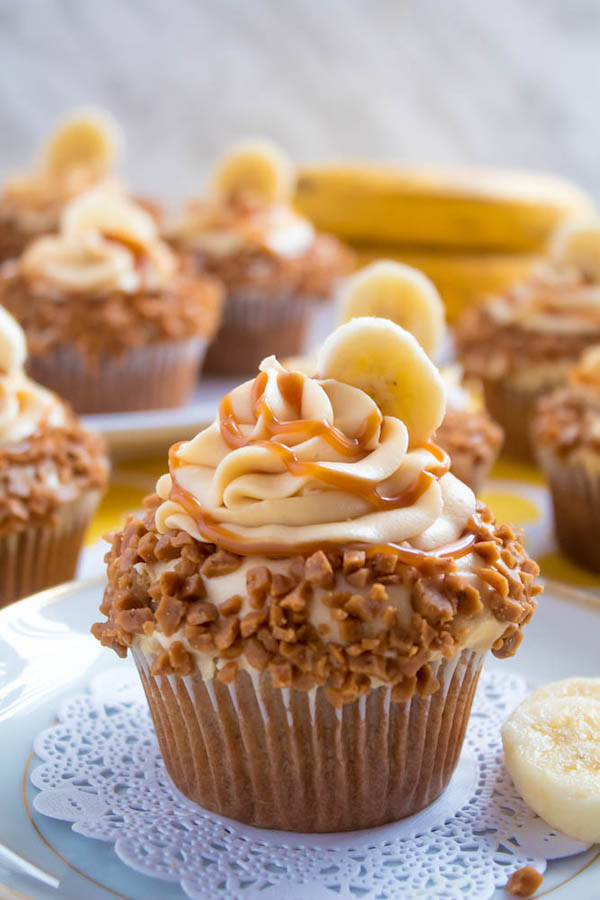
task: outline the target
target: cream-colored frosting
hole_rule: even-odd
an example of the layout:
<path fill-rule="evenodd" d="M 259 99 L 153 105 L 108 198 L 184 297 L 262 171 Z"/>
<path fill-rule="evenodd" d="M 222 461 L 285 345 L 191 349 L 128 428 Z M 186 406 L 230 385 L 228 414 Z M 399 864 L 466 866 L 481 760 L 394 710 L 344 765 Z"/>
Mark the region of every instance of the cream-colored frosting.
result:
<path fill-rule="evenodd" d="M 27 377 L 22 369 L 25 359 L 25 338 L 21 328 L 4 309 L 0 306 L 0 446 L 17 442 L 33 434 L 42 422 L 55 426 L 63 425 L 65 418 L 65 409 L 59 398 Z"/>
<path fill-rule="evenodd" d="M 97 188 L 77 198 L 63 210 L 59 234 L 39 238 L 31 243 L 20 260 L 20 269 L 28 279 L 47 282 L 69 293 L 82 294 L 94 294 L 115 290 L 132 293 L 142 289 L 156 289 L 165 285 L 174 275 L 176 268 L 176 258 L 167 245 L 160 240 L 156 224 L 150 215 L 119 192 L 109 188 Z"/>
<path fill-rule="evenodd" d="M 531 279 L 513 288 L 509 297 L 499 296 L 490 299 L 486 307 L 489 314 L 499 325 L 508 326 L 515 325 L 522 329 L 536 333 L 559 334 L 576 334 L 585 333 L 593 329 L 600 331 L 600 284 L 586 282 L 576 268 L 563 269 L 547 267 L 538 271 Z"/>
<path fill-rule="evenodd" d="M 210 426 L 175 451 L 173 477 L 211 520 L 242 541 L 293 549 L 308 544 L 376 544 L 404 542 L 422 551 L 431 551 L 458 540 L 475 510 L 475 498 L 471 490 L 450 474 L 426 480 L 424 489 L 409 504 L 377 509 L 365 494 L 370 489 L 382 497 L 396 497 L 414 486 L 429 468 L 435 469 L 439 462 L 427 446 L 408 450 L 408 432 L 402 420 L 382 415 L 371 397 L 358 388 L 332 380 L 321 381 L 302 375 L 301 410 L 293 409 L 280 389 L 280 377 L 286 370 L 271 356 L 260 367 L 267 377 L 261 406 L 253 409 L 252 382 L 244 383 L 228 396 L 246 445 L 232 450 L 223 437 L 220 415 Z M 156 487 L 163 502 L 156 512 L 157 530 L 183 529 L 198 540 L 205 540 L 195 520 L 177 501 L 170 498 L 173 485 L 171 475 L 164 475 Z M 377 424 L 358 458 L 348 458 L 321 435 L 309 437 L 303 424 L 323 420 L 347 438 L 356 438 L 367 420 Z M 314 464 L 308 472 L 292 474 L 272 444 L 276 443 L 292 449 L 297 461 Z M 360 480 L 359 491 L 330 483 L 346 475 Z M 283 426 L 281 432 L 271 438 L 268 427 L 269 410 Z"/>
<path fill-rule="evenodd" d="M 225 257 L 237 254 L 246 248 L 256 248 L 265 250 L 277 256 L 292 258 L 303 255 L 314 243 L 315 233 L 312 225 L 286 204 L 278 204 L 264 208 L 248 208 L 222 203 L 212 202 L 190 204 L 184 216 L 170 231 L 173 239 L 189 247 L 216 257 Z"/>

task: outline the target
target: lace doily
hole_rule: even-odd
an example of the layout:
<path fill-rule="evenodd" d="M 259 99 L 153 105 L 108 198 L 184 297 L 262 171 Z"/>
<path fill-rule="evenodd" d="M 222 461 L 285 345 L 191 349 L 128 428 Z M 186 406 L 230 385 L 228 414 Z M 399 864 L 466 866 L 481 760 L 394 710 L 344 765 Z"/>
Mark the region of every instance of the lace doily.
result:
<path fill-rule="evenodd" d="M 502 764 L 500 725 L 527 692 L 522 679 L 484 671 L 477 693 L 459 766 L 446 793 L 426 810 L 406 820 L 374 830 L 337 835 L 301 835 L 250 828 L 204 810 L 182 797 L 165 772 L 146 703 L 135 670 L 125 664 L 107 671 L 93 681 L 89 692 L 69 699 L 58 713 L 58 722 L 38 735 L 33 747 L 43 762 L 31 772 L 31 781 L 40 791 L 33 804 L 40 813 L 73 823 L 73 831 L 88 837 L 113 842 L 119 858 L 128 866 L 144 874 L 180 884 L 187 897 L 205 900 L 216 898 L 261 898 L 393 900 L 427 897 L 431 900 L 482 900 L 504 885 L 512 872 L 529 863 L 544 872 L 547 860 L 580 852 L 587 847 L 559 835 L 535 815 L 518 796 Z"/>

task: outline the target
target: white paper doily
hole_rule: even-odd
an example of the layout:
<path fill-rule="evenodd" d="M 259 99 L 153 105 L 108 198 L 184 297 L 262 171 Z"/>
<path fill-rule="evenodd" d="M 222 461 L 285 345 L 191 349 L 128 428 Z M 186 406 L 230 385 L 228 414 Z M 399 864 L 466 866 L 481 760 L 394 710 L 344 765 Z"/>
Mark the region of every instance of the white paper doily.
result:
<path fill-rule="evenodd" d="M 166 774 L 136 671 L 125 665 L 107 671 L 93 681 L 89 692 L 69 699 L 58 713 L 58 723 L 39 734 L 34 743 L 35 752 L 44 761 L 31 772 L 31 781 L 40 791 L 33 804 L 39 813 L 73 823 L 72 830 L 88 837 L 113 842 L 119 858 L 128 866 L 150 876 L 179 883 L 187 896 L 201 900 L 217 898 L 309 900 L 382 900 L 424 898 L 431 900 L 485 900 L 516 870 L 529 863 L 544 872 L 547 860 L 580 852 L 587 848 L 552 831 L 518 796 L 502 764 L 500 725 L 527 692 L 522 679 L 484 672 L 477 693 L 460 762 L 448 790 L 430 808 L 409 819 L 373 830 L 339 835 L 301 835 L 250 828 L 201 809 L 178 793 Z"/>

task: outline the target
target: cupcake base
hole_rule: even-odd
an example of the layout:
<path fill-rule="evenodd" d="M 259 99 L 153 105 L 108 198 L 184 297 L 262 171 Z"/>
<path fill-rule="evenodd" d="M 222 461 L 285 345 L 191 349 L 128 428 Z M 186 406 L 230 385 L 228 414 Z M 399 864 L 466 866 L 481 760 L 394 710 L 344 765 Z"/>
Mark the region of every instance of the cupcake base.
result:
<path fill-rule="evenodd" d="M 80 414 L 120 412 L 158 408 L 171 408 L 183 405 L 193 390 L 206 351 L 207 341 L 200 338 L 193 338 L 186 341 L 155 344 L 133 349 L 117 357 L 103 356 L 96 362 L 90 363 L 84 355 L 74 348 L 64 346 L 56 349 L 50 356 L 30 357 L 27 367 L 32 378 L 57 393 Z"/>
<path fill-rule="evenodd" d="M 536 412 L 539 399 L 556 385 L 546 384 L 535 390 L 525 390 L 506 383 L 484 378 L 483 382 L 485 405 L 492 418 L 503 428 L 504 436 L 503 455 L 523 462 L 532 463 L 536 462 L 530 434 L 532 421 Z"/>
<path fill-rule="evenodd" d="M 467 649 L 450 660 L 430 664 L 441 688 L 426 699 L 417 694 L 405 703 L 391 703 L 391 688 L 383 685 L 337 710 L 327 701 L 323 687 L 307 691 L 273 688 L 268 672 L 243 672 L 228 686 L 215 679 L 204 681 L 199 672 L 189 676 L 153 676 L 150 671 L 151 660 L 136 646 L 132 651 L 147 696 L 165 766 L 177 788 L 190 799 L 209 810 L 250 825 L 305 833 L 346 831 L 379 826 L 416 813 L 437 798 L 446 787 L 457 764 L 484 654 Z"/>
<path fill-rule="evenodd" d="M 100 498 L 100 492 L 94 490 L 61 507 L 54 521 L 30 527 L 18 532 L 0 537 L 0 607 L 4 607 L 25 596 L 72 579 L 75 573 L 80 550 L 87 527 Z"/>
<path fill-rule="evenodd" d="M 243 294 L 231 294 L 226 297 L 222 324 L 206 355 L 205 371 L 215 374 L 248 375 L 256 373 L 260 363 L 265 357 L 274 354 L 280 359 L 299 354 L 304 347 L 313 302 L 304 297 L 291 296 L 281 297 L 260 297 Z"/>
<path fill-rule="evenodd" d="M 548 479 L 554 507 L 555 530 L 560 548 L 565 554 L 576 563 L 595 572 L 600 572 L 600 544 L 598 538 L 600 531 L 600 468 L 593 470 L 582 464 L 569 464 L 552 454 L 547 452 L 540 454 L 540 463 Z"/>

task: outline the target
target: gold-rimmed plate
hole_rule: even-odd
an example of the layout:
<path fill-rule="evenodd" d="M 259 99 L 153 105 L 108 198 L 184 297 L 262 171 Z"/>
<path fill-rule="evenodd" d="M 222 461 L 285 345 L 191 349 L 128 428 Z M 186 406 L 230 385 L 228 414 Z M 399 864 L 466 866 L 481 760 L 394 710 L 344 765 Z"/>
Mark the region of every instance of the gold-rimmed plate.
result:
<path fill-rule="evenodd" d="M 102 589 L 102 578 L 50 589 L 0 611 L 0 745 L 3 754 L 0 769 L 0 897 L 57 898 L 100 900 L 117 897 L 135 900 L 179 900 L 184 896 L 179 887 L 136 874 L 119 861 L 110 844 L 74 834 L 67 823 L 46 818 L 32 809 L 35 790 L 28 782 L 34 736 L 52 721 L 63 699 L 83 690 L 96 673 L 115 664 L 115 655 L 101 647 L 89 634 L 90 624 L 96 620 Z M 600 600 L 591 595 L 559 585 L 549 584 L 517 656 L 513 660 L 487 663 L 524 676 L 532 685 L 572 675 L 599 675 Z M 597 846 L 578 856 L 550 863 L 538 897 L 549 896 L 562 900 L 590 900 L 600 895 L 600 850 Z M 498 899 L 507 895 L 498 890 Z"/>

